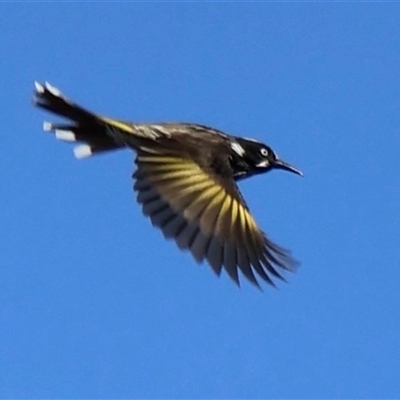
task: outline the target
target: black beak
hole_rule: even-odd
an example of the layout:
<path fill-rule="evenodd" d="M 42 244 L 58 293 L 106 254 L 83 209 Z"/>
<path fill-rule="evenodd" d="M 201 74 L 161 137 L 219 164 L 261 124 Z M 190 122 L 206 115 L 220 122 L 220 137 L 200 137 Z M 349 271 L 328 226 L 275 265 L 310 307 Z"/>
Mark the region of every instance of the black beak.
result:
<path fill-rule="evenodd" d="M 295 168 L 289 164 L 283 161 L 278 159 L 273 164 L 273 168 L 278 169 L 280 169 L 288 171 L 294 173 L 298 175 L 303 176 L 303 173 L 299 170 Z"/>

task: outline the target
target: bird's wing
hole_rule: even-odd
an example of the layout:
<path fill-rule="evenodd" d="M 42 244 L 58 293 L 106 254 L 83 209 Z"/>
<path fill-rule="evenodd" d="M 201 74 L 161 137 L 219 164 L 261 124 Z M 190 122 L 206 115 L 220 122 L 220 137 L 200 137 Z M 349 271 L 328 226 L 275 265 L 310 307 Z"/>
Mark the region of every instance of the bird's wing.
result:
<path fill-rule="evenodd" d="M 210 168 L 202 168 L 193 160 L 175 155 L 156 154 L 139 151 L 136 162 L 138 168 L 134 175 L 135 181 L 134 189 L 138 192 L 137 199 L 142 206 L 144 214 L 150 217 L 153 224 L 161 229 L 165 237 L 174 239 L 181 249 L 189 249 L 196 260 L 201 263 L 205 258 L 219 276 L 223 266 L 234 281 L 239 285 L 238 269 L 254 284 L 259 287 L 254 271 L 265 281 L 273 285 L 272 277 L 284 279 L 277 269 L 293 271 L 296 263 L 287 251 L 272 243 L 258 227 L 242 197 L 232 177 L 222 178 Z"/>

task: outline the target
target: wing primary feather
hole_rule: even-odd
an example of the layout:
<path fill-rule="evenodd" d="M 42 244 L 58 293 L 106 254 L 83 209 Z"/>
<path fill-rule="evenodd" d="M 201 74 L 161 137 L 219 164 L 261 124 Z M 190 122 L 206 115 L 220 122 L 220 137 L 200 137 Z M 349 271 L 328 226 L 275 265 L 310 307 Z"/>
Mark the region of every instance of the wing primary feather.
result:
<path fill-rule="evenodd" d="M 218 234 L 216 229 L 217 229 L 218 220 L 221 216 L 221 211 L 224 206 L 225 202 L 227 198 L 227 193 L 221 188 L 215 195 L 214 197 L 210 199 L 206 207 L 202 212 L 200 218 L 200 226 L 203 232 L 207 234 L 214 235 Z"/>
<path fill-rule="evenodd" d="M 244 228 L 245 236 L 247 239 L 248 253 L 250 260 L 251 265 L 260 277 L 265 281 L 274 287 L 276 285 L 274 283 L 265 271 L 260 261 L 260 252 L 262 251 L 258 250 L 257 241 L 255 238 L 256 232 L 252 230 L 252 226 L 248 223 L 248 219 L 245 217 L 243 209 L 240 209 L 241 213 L 241 220 L 243 228 Z"/>
<path fill-rule="evenodd" d="M 194 237 L 190 246 L 190 250 L 194 257 L 198 262 L 202 262 L 204 259 L 207 253 L 209 245 L 210 239 L 210 237 L 206 235 L 199 229 Z"/>
<path fill-rule="evenodd" d="M 159 197 L 158 197 L 153 200 L 154 201 L 149 201 L 143 204 L 142 203 L 142 208 L 143 212 L 146 216 L 150 216 L 157 213 L 157 212 L 161 211 L 167 207 L 168 207 L 168 204 Z"/>
<path fill-rule="evenodd" d="M 283 281 L 286 281 L 284 277 L 275 269 L 273 263 L 269 260 L 267 258 L 264 253 L 260 259 L 261 262 L 264 267 L 268 272 L 269 273 L 276 278 L 277 278 Z"/>
<path fill-rule="evenodd" d="M 264 252 L 261 258 L 260 259 L 262 263 L 265 267 L 272 275 L 281 280 L 286 281 L 282 275 L 278 272 L 274 266 L 276 265 L 281 268 L 285 270 L 285 269 L 282 265 L 281 261 L 277 259 L 274 255 L 272 251 L 269 250 L 268 245 L 267 243 L 265 246 Z"/>
<path fill-rule="evenodd" d="M 200 230 L 193 241 L 190 247 L 192 252 L 198 256 L 202 260 L 208 255 L 211 243 L 215 240 L 218 240 L 216 229 L 220 212 L 225 203 L 228 194 L 221 188 L 217 193 L 217 195 L 212 198 L 209 203 L 204 209 L 199 217 Z M 211 254 L 213 260 L 213 264 L 210 264 L 217 274 L 220 274 L 220 266 L 221 260 L 214 259 Z"/>
<path fill-rule="evenodd" d="M 175 214 L 174 218 L 171 219 L 162 226 L 161 227 L 165 237 L 168 238 L 175 238 L 181 231 L 186 226 L 187 222 L 181 215 L 177 214 Z"/>
<path fill-rule="evenodd" d="M 245 212 L 241 205 L 239 204 L 237 212 L 237 218 L 238 222 L 236 225 L 236 231 L 238 254 L 238 261 L 239 267 L 242 272 L 249 280 L 252 283 L 262 291 L 261 287 L 253 273 L 253 268 L 265 281 L 269 279 L 260 265 L 255 253 L 256 253 L 252 239 L 252 233 L 246 222 Z"/>
<path fill-rule="evenodd" d="M 160 197 L 159 195 L 154 188 L 150 187 L 147 187 L 146 190 L 140 190 L 137 195 L 137 199 L 138 203 L 142 204 L 144 203 L 153 201 Z"/>
<path fill-rule="evenodd" d="M 237 248 L 237 252 L 238 264 L 240 270 L 247 279 L 254 285 L 259 289 L 262 290 L 262 289 L 254 275 L 253 271 L 252 270 L 250 262 L 246 249 L 241 246 Z"/>
<path fill-rule="evenodd" d="M 153 225 L 159 227 L 160 229 L 171 220 L 175 217 L 176 214 L 174 212 L 166 203 L 165 208 L 149 216 Z"/>
<path fill-rule="evenodd" d="M 223 249 L 222 245 L 218 237 L 213 236 L 209 244 L 207 253 L 206 258 L 212 268 L 217 275 L 220 276 L 222 268 L 223 254 Z"/>
<path fill-rule="evenodd" d="M 274 287 L 276 287 L 276 285 L 274 282 L 265 271 L 262 264 L 260 262 L 258 258 L 253 260 L 252 259 L 252 263 L 253 267 L 260 277 L 269 284 Z"/>
<path fill-rule="evenodd" d="M 271 260 L 271 262 L 279 266 L 283 269 L 291 272 L 295 272 L 298 266 L 298 262 L 292 258 L 288 251 L 265 238 L 265 241 L 269 244 L 266 248 L 266 257 Z"/>
<path fill-rule="evenodd" d="M 233 199 L 231 195 L 227 194 L 226 199 L 225 199 L 221 208 L 220 213 L 215 229 L 216 234 L 220 237 L 225 238 L 230 238 L 232 234 L 232 230 L 235 225 L 232 218 L 234 211 L 235 203 L 234 205 L 235 200 Z"/>
<path fill-rule="evenodd" d="M 237 263 L 236 248 L 235 244 L 229 241 L 226 241 L 223 246 L 223 263 L 224 267 L 228 274 L 239 287 L 240 285 L 240 280 L 239 282 Z"/>
<path fill-rule="evenodd" d="M 198 225 L 195 221 L 191 221 L 193 222 L 188 223 L 186 227 L 179 234 L 176 238 L 175 238 L 179 248 L 182 249 L 189 249 L 191 246 L 199 229 Z"/>

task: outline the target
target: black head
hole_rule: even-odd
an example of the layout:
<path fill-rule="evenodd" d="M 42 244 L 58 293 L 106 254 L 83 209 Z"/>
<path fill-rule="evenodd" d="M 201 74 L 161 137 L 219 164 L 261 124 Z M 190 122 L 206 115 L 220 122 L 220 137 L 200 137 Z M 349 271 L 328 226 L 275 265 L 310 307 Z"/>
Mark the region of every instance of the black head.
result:
<path fill-rule="evenodd" d="M 236 169 L 238 173 L 236 177 L 239 179 L 248 177 L 252 175 L 268 172 L 273 169 L 279 169 L 284 170 L 303 176 L 302 172 L 289 164 L 278 158 L 277 154 L 268 146 L 262 143 L 253 140 L 240 138 L 235 138 L 238 143 L 232 143 L 231 147 L 238 157 L 235 157 L 237 164 L 235 169 Z"/>

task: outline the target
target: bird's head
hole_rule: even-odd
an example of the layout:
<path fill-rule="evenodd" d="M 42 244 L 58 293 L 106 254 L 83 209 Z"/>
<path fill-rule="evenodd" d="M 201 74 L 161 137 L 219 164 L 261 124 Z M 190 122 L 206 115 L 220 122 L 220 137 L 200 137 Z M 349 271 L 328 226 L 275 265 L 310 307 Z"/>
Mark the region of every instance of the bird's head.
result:
<path fill-rule="evenodd" d="M 243 171 L 242 176 L 238 176 L 239 179 L 253 175 L 268 172 L 274 169 L 279 169 L 284 170 L 303 176 L 302 172 L 279 158 L 275 152 L 268 146 L 262 143 L 250 139 L 236 138 L 237 143 L 237 147 L 234 143 L 231 148 L 236 152 L 238 156 L 242 158 L 240 164 L 247 167 L 247 171 Z"/>

